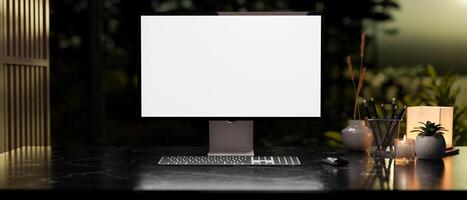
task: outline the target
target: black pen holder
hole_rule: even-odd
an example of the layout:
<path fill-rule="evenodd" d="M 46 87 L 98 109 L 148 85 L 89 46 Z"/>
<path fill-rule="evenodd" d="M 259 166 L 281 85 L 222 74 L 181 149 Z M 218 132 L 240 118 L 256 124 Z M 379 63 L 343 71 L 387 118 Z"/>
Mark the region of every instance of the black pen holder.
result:
<path fill-rule="evenodd" d="M 373 133 L 373 140 L 372 155 L 375 157 L 394 158 L 394 139 L 399 137 L 400 124 L 401 120 L 399 119 L 386 119 L 368 119 L 368 123 Z"/>

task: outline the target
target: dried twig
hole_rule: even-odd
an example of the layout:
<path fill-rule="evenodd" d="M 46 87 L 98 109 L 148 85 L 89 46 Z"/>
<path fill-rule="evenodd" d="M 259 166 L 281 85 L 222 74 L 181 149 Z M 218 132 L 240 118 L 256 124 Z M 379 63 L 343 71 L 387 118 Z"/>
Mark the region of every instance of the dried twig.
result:
<path fill-rule="evenodd" d="M 352 62 L 350 56 L 347 56 L 346 62 L 347 60 L 347 66 L 350 77 L 351 78 L 354 91 L 355 99 L 356 99 L 354 105 L 354 112 L 353 119 L 356 119 L 358 110 L 357 98 L 358 98 L 357 90 L 355 82 L 355 76 L 353 72 L 353 67 Z M 359 117 L 360 119 L 360 115 L 358 112 Z"/>
<path fill-rule="evenodd" d="M 353 119 L 357 119 L 357 115 L 359 120 L 360 118 L 361 120 L 360 109 L 358 103 L 360 93 L 362 90 L 364 85 L 364 81 L 367 69 L 363 67 L 363 63 L 365 54 L 366 36 L 366 34 L 364 31 L 361 35 L 360 56 L 360 63 L 358 81 L 358 86 L 356 86 L 355 81 L 355 75 L 354 75 L 352 62 L 350 56 L 347 56 L 346 60 L 347 64 L 347 68 L 349 72 L 350 78 L 351 78 L 355 96 L 354 108 L 354 112 Z"/>

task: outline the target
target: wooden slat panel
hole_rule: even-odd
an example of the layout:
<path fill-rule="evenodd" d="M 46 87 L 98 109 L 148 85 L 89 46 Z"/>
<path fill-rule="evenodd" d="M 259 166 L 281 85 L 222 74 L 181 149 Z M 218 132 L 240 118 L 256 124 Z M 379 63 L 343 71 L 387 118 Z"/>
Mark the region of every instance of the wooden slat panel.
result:
<path fill-rule="evenodd" d="M 50 136 L 47 124 L 48 120 L 46 87 L 47 67 L 27 66 L 11 64 L 6 64 L 3 69 L 5 72 L 5 82 L 6 96 L 5 101 L 6 109 L 5 120 L 6 124 L 5 129 L 8 135 L 7 145 L 9 149 L 16 148 L 28 145 L 32 146 L 35 145 L 39 146 L 50 145 Z"/>
<path fill-rule="evenodd" d="M 0 46 L 0 132 L 0 153 L 6 150 L 10 150 L 24 146 L 43 146 L 51 144 L 50 137 L 50 114 L 49 110 L 50 106 L 49 91 L 49 46 L 48 42 L 49 34 L 49 0 L 0 0 L 0 7 Z M 19 155 L 15 155 L 21 158 L 28 157 L 34 153 L 31 151 L 25 151 Z"/>

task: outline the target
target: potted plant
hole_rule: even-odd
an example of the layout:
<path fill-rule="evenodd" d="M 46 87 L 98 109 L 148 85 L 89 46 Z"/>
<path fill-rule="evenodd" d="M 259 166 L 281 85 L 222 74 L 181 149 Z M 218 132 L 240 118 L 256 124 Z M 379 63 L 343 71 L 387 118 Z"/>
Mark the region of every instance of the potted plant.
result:
<path fill-rule="evenodd" d="M 355 97 L 353 119 L 348 121 L 348 126 L 341 131 L 342 140 L 346 148 L 350 150 L 361 151 L 367 151 L 371 147 L 372 141 L 373 136 L 370 128 L 366 126 L 365 120 L 362 120 L 358 103 L 361 90 L 362 92 L 366 72 L 366 68 L 363 65 L 364 56 L 365 48 L 365 40 L 366 34 L 362 33 L 361 37 L 360 56 L 360 64 L 358 80 L 356 78 L 353 71 L 352 61 L 349 55 L 346 59 L 348 72 L 351 79 Z M 357 80 L 358 84 L 357 86 L 355 82 Z"/>
<path fill-rule="evenodd" d="M 411 131 L 412 132 L 418 133 L 415 143 L 415 151 L 418 158 L 423 159 L 441 159 L 445 153 L 446 143 L 442 134 L 446 129 L 439 124 L 434 123 L 429 121 L 425 122 L 427 123 L 420 122 L 423 126 L 418 127 Z"/>

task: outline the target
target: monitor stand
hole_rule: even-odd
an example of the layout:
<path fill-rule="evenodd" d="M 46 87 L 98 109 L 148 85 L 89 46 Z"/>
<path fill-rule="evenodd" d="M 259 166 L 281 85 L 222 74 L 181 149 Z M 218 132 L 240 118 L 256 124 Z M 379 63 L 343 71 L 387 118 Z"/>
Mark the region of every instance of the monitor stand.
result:
<path fill-rule="evenodd" d="M 253 145 L 253 120 L 243 121 L 237 121 L 215 120 L 209 120 L 209 149 L 208 156 L 254 156 Z"/>

